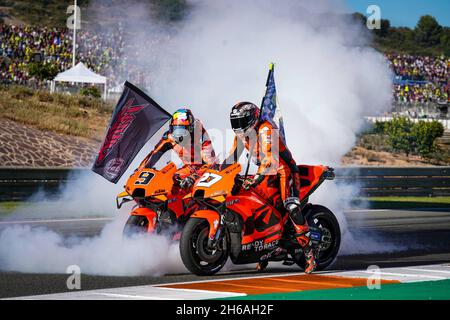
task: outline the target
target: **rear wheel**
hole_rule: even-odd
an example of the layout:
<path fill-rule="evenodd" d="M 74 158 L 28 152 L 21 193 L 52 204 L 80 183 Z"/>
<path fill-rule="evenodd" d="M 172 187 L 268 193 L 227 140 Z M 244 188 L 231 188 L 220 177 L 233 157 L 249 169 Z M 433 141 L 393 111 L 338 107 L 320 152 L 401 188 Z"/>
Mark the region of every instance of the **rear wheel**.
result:
<path fill-rule="evenodd" d="M 130 237 L 139 234 L 147 233 L 148 227 L 148 220 L 146 216 L 134 215 L 130 215 L 124 227 L 123 232 L 123 236 L 126 237 Z"/>
<path fill-rule="evenodd" d="M 317 271 L 325 269 L 333 263 L 336 258 L 340 246 L 341 238 L 339 223 L 333 213 L 326 207 L 319 205 L 312 205 L 305 217 L 307 219 L 309 226 L 320 229 L 322 236 L 318 249 L 319 251 L 316 262 L 317 262 Z M 304 254 L 300 253 L 293 256 L 293 258 L 297 265 L 304 270 L 306 265 Z"/>
<path fill-rule="evenodd" d="M 226 237 L 226 235 L 218 245 L 218 247 L 215 251 L 208 248 L 208 243 L 209 225 L 207 220 L 198 218 L 190 218 L 186 224 L 183 230 L 180 241 L 180 252 L 183 263 L 190 272 L 200 276 L 212 275 L 218 272 L 224 265 L 228 258 L 228 251 Z"/>

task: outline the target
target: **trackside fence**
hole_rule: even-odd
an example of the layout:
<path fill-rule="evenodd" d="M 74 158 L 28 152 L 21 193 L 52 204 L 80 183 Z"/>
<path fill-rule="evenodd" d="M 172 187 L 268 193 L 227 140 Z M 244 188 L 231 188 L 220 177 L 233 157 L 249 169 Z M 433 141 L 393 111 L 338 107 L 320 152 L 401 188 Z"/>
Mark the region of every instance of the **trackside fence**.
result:
<path fill-rule="evenodd" d="M 450 196 L 450 167 L 341 167 L 335 169 L 337 183 L 354 184 L 360 187 L 362 196 Z M 63 168 L 0 168 L 0 201 L 11 201 L 27 199 L 37 192 L 42 192 L 49 196 L 56 195 L 61 187 L 73 181 L 82 173 L 95 174 L 88 169 L 82 168 L 69 169 Z"/>

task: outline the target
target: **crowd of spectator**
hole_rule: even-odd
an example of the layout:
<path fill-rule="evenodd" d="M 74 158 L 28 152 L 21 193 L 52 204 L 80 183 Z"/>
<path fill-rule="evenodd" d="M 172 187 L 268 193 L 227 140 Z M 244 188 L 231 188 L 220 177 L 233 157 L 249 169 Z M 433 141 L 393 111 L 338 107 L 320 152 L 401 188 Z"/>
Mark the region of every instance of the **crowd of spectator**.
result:
<path fill-rule="evenodd" d="M 443 56 L 432 57 L 430 56 L 419 56 L 404 54 L 387 54 L 386 56 L 395 75 L 398 81 L 393 86 L 393 95 L 394 101 L 402 103 L 416 103 L 439 102 L 443 103 L 449 101 L 450 85 L 449 77 L 450 73 L 450 58 Z"/>
<path fill-rule="evenodd" d="M 447 83 L 449 74 L 450 63 L 450 59 L 443 56 L 432 57 L 430 56 L 419 56 L 404 54 L 391 54 L 393 53 L 385 55 L 388 59 L 395 74 L 400 76 L 405 79 L 414 80 L 423 80 L 434 83 Z"/>
<path fill-rule="evenodd" d="M 54 64 L 59 72 L 69 69 L 72 65 L 72 31 L 67 29 L 7 25 L 0 22 L 0 82 L 30 85 L 44 85 L 46 81 L 40 81 L 30 76 L 28 69 L 29 64 L 39 58 L 44 63 Z M 109 87 L 115 87 L 127 80 L 144 85 L 150 81 L 145 73 L 134 63 L 148 53 L 128 47 L 124 40 L 126 36 L 123 28 L 119 27 L 114 32 L 104 33 L 98 33 L 82 30 L 77 32 L 77 61 L 81 61 L 86 64 L 88 68 L 109 78 Z M 450 83 L 449 78 L 450 58 L 442 56 L 434 57 L 391 53 L 385 55 L 398 80 L 393 86 L 393 100 L 400 103 L 420 103 L 449 101 Z"/>
<path fill-rule="evenodd" d="M 46 81 L 39 81 L 30 76 L 28 69 L 29 64 L 36 61 L 56 66 L 58 71 L 63 71 L 72 67 L 72 30 L 65 29 L 61 30 L 54 28 L 8 25 L 0 23 L 0 82 L 5 83 L 44 85 Z M 115 32 L 105 33 L 95 33 L 83 30 L 77 31 L 76 62 L 81 61 L 91 70 L 107 77 L 111 88 L 116 86 L 128 79 L 140 84 L 146 83 L 145 74 L 129 61 L 136 61 L 135 55 L 140 53 L 135 50 L 128 50 L 124 44 L 124 35 L 123 28 L 118 27 Z"/>
<path fill-rule="evenodd" d="M 426 83 L 422 84 L 413 83 L 409 84 L 393 84 L 393 94 L 395 102 L 404 103 L 417 103 L 415 104 L 432 103 L 436 102 L 439 103 L 443 103 L 448 102 L 449 96 L 449 85 L 438 85 L 434 83 Z"/>

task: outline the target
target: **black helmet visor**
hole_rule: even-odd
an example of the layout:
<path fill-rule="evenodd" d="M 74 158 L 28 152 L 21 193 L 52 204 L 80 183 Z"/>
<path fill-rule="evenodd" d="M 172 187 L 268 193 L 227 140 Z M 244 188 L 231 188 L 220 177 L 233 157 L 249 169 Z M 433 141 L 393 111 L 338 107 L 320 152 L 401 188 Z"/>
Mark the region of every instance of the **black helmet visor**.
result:
<path fill-rule="evenodd" d="M 232 128 L 235 131 L 244 131 L 248 129 L 251 125 L 253 121 L 252 117 L 251 115 L 247 115 L 245 116 L 233 118 L 230 119 Z"/>

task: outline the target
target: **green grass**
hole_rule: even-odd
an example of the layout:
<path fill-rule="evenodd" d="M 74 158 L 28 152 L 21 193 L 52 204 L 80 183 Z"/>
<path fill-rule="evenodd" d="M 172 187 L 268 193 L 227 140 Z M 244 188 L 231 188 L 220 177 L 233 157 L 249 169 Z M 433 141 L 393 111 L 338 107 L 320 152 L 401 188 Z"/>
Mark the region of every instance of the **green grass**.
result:
<path fill-rule="evenodd" d="M 362 198 L 363 197 L 352 200 L 356 207 L 359 204 L 368 202 L 371 208 L 376 209 L 403 209 L 426 208 L 432 209 L 435 208 L 450 208 L 450 197 L 376 197 Z M 10 213 L 16 209 L 20 205 L 32 205 L 31 203 L 18 201 L 6 201 L 4 202 L 0 202 L 0 214 Z"/>
<path fill-rule="evenodd" d="M 353 200 L 354 205 L 358 206 L 361 202 L 364 203 L 368 202 L 371 209 L 403 209 L 426 208 L 446 208 L 450 209 L 450 197 L 399 197 L 393 196 L 391 197 L 377 197 L 357 198 Z"/>
<path fill-rule="evenodd" d="M 431 203 L 435 203 L 450 204 L 450 197 L 372 197 L 368 198 L 365 198 L 371 201 L 375 201 L 394 202 L 410 202 Z"/>
<path fill-rule="evenodd" d="M 295 292 L 254 295 L 250 295 L 246 296 L 220 299 L 218 300 L 450 300 L 450 280 L 442 280 L 438 281 L 433 281 L 393 284 L 388 284 L 382 285 L 380 289 L 375 289 L 369 290 L 366 286 L 349 288 L 322 290 L 301 291 Z"/>
<path fill-rule="evenodd" d="M 9 87 L 0 87 L 0 118 L 3 118 L 34 126 L 42 130 L 46 130 L 71 135 L 84 137 L 99 140 L 103 135 L 113 109 L 112 105 L 106 103 L 101 100 L 78 95 L 55 94 L 51 94 L 47 91 L 37 90 L 19 86 L 11 86 Z"/>
<path fill-rule="evenodd" d="M 17 201 L 6 201 L 4 202 L 0 202 L 0 214 L 8 214 L 13 212 L 19 205 L 23 204 L 23 202 Z"/>

